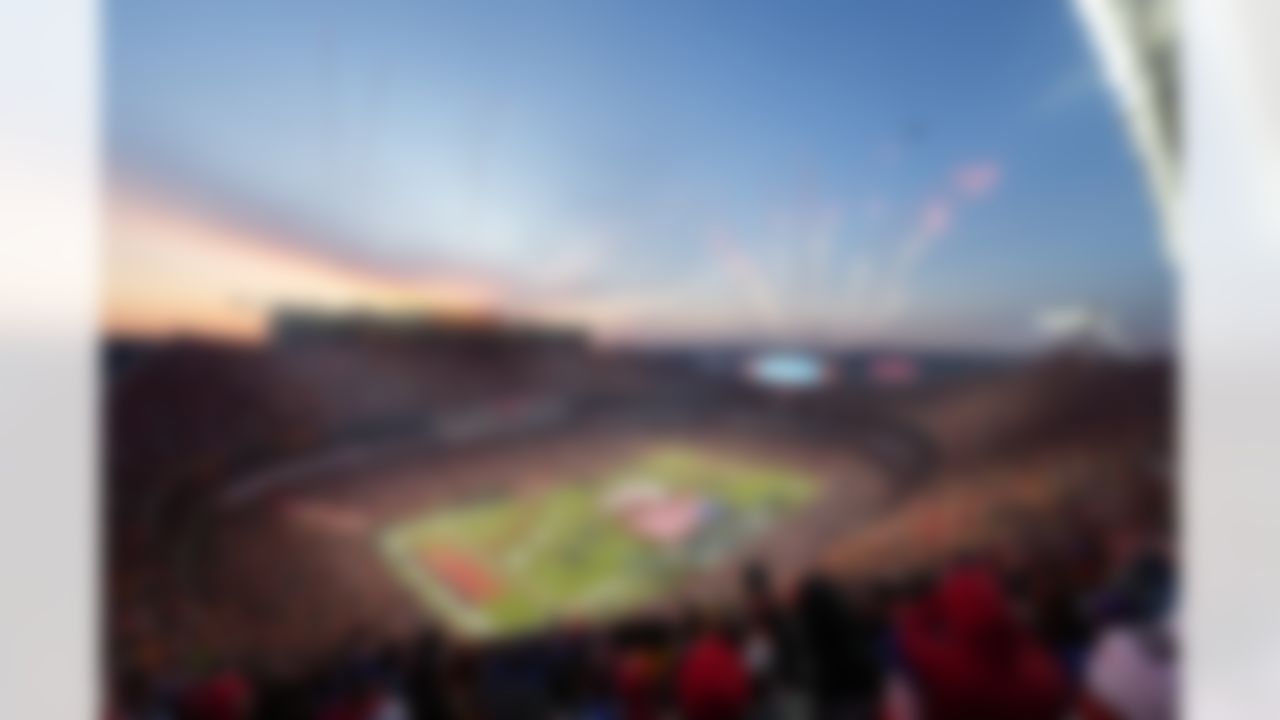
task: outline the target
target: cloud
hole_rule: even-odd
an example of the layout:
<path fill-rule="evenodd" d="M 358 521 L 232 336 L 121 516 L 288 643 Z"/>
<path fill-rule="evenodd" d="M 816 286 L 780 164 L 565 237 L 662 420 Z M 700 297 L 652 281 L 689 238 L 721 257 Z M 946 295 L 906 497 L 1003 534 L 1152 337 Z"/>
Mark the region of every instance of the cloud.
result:
<path fill-rule="evenodd" d="M 576 323 L 586 325 L 597 331 L 616 331 L 621 326 L 649 316 L 671 310 L 687 300 L 686 293 L 668 290 L 637 292 L 591 297 L 566 299 L 555 302 L 538 304 L 529 309 L 530 316 L 546 321 Z"/>
<path fill-rule="evenodd" d="M 270 313 L 278 306 L 300 305 L 329 310 L 360 308 L 383 312 L 464 316 L 486 315 L 498 310 L 503 287 L 497 278 L 451 270 L 427 271 L 410 268 L 396 273 L 358 264 L 303 244 L 282 239 L 272 228 L 227 218 L 137 189 L 115 188 L 107 199 L 104 300 L 107 326 L 113 334 L 160 336 L 184 333 L 247 341 L 261 340 L 269 331 Z"/>
<path fill-rule="evenodd" d="M 1051 344 L 1058 344 L 1083 341 L 1116 352 L 1126 352 L 1134 346 L 1132 339 L 1115 318 L 1101 310 L 1082 304 L 1045 307 L 1035 313 L 1032 319 L 1035 329 Z"/>
<path fill-rule="evenodd" d="M 605 239 L 599 239 L 592 242 L 584 243 L 549 258 L 544 266 L 532 272 L 532 283 L 539 291 L 553 293 L 569 292 L 588 286 L 597 279 L 608 265 L 616 246 L 615 242 Z"/>

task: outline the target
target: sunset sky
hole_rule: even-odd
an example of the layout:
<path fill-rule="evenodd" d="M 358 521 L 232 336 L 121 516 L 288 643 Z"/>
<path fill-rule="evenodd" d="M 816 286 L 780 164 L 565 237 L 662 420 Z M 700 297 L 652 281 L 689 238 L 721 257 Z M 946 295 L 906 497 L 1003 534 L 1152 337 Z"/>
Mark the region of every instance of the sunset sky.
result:
<path fill-rule="evenodd" d="M 265 315 L 281 302 L 446 314 L 482 313 L 585 325 L 602 339 L 729 341 L 1023 350 L 1043 340 L 1037 319 L 1089 308 L 1134 346 L 1160 349 L 1172 341 L 1172 283 L 1141 174 L 1082 30 L 1065 0 L 730 2 L 215 2 L 128 1 L 108 3 L 106 323 L 112 333 L 159 335 L 180 332 L 239 338 L 261 337 Z"/>

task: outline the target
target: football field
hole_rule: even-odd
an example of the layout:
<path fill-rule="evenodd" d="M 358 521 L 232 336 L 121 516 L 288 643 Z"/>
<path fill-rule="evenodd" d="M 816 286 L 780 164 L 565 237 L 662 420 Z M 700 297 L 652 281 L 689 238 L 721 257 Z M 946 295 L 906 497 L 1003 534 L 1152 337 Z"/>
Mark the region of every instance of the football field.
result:
<path fill-rule="evenodd" d="M 431 615 L 442 619 L 451 629 L 467 637 L 492 637 L 533 629 L 558 619 L 607 617 L 659 598 L 689 576 L 723 563 L 781 520 L 813 503 L 820 487 L 814 478 L 784 467 L 764 466 L 683 446 L 659 446 L 630 459 L 596 477 L 570 478 L 548 487 L 457 504 L 436 506 L 386 527 L 375 539 L 389 568 Z"/>

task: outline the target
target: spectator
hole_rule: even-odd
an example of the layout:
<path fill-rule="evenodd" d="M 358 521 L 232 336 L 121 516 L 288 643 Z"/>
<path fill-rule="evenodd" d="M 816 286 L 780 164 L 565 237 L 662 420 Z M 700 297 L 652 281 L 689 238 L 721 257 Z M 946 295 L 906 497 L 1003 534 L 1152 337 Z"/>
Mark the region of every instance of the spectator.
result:
<path fill-rule="evenodd" d="M 306 683 L 290 677 L 285 677 L 282 672 L 265 673 L 257 682 L 257 702 L 255 702 L 255 720 L 302 720 L 311 718 L 313 714 L 310 705 L 309 687 Z"/>
<path fill-rule="evenodd" d="M 114 711 L 109 715 L 114 720 L 172 720 L 176 716 L 169 709 L 168 699 L 145 673 L 138 672 L 123 673 L 117 685 Z"/>
<path fill-rule="evenodd" d="M 1086 616 L 1082 592 L 1073 582 L 1069 574 L 1055 572 L 1056 568 L 1049 568 L 1038 571 L 1029 584 L 1028 593 L 1030 602 L 1029 615 L 1037 636 L 1057 659 L 1065 671 L 1073 687 L 1077 686 L 1082 670 L 1083 659 L 1091 640 L 1091 628 Z"/>
<path fill-rule="evenodd" d="M 763 565 L 751 565 L 744 572 L 743 580 L 749 623 L 744 651 L 758 698 L 766 702 L 793 694 L 802 685 L 804 669 L 803 645 L 799 630 L 792 615 L 778 598 L 767 570 Z"/>
<path fill-rule="evenodd" d="M 1016 622 L 1003 593 L 990 573 L 974 566 L 953 571 L 937 591 L 901 610 L 897 625 L 898 639 L 909 673 L 914 682 L 924 716 L 933 719 L 1031 720 L 1062 717 L 1068 705 L 1069 693 L 1065 675 L 1050 653 L 1033 639 L 1026 629 Z"/>
<path fill-rule="evenodd" d="M 751 700 L 751 690 L 747 670 L 738 649 L 731 640 L 723 624 L 715 621 L 704 624 L 687 651 L 679 669 L 677 693 L 681 716 L 689 720 L 739 720 L 746 716 Z"/>
<path fill-rule="evenodd" d="M 192 687 L 183 700 L 180 715 L 183 720 L 247 720 L 251 717 L 253 705 L 252 689 L 246 678 L 234 671 L 228 670 L 216 674 Z"/>
<path fill-rule="evenodd" d="M 1112 623 L 1103 632 L 1089 657 L 1085 670 L 1084 716 L 1092 720 L 1166 720 L 1176 717 L 1177 659 L 1171 609 L 1174 599 L 1172 568 L 1162 556 L 1152 553 L 1139 557 L 1127 571 L 1111 598 Z"/>
<path fill-rule="evenodd" d="M 606 668 L 613 666 L 614 653 L 602 643 L 591 647 L 583 646 L 585 653 L 579 657 L 583 662 L 578 666 L 572 703 L 568 717 L 574 720 L 619 720 L 623 714 L 614 696 L 613 678 L 609 677 Z"/>
<path fill-rule="evenodd" d="M 617 662 L 615 682 L 623 720 L 656 720 L 662 715 L 662 684 L 660 660 L 650 648 L 637 647 L 627 649 L 620 653 Z"/>
<path fill-rule="evenodd" d="M 416 717 L 446 720 L 453 717 L 449 712 L 448 702 L 441 678 L 444 669 L 443 662 L 443 640 L 433 631 L 426 631 L 415 643 L 407 663 L 407 697 Z"/>
<path fill-rule="evenodd" d="M 1109 630 L 1101 637 L 1088 662 L 1085 678 L 1086 683 L 1083 717 L 1089 720 L 1170 720 L 1177 717 L 1177 685 L 1176 660 L 1172 618 L 1167 617 L 1159 622 L 1118 626 Z"/>
<path fill-rule="evenodd" d="M 388 653 L 386 657 L 358 657 L 339 673 L 334 694 L 323 706 L 319 714 L 320 720 L 409 720 L 409 705 L 399 690 L 392 659 L 393 653 Z"/>
<path fill-rule="evenodd" d="M 854 609 L 846 601 L 839 588 L 826 577 L 812 576 L 804 582 L 800 591 L 798 612 L 801 629 L 809 660 L 811 685 L 817 718 L 874 718 L 878 716 L 885 669 L 879 655 L 880 632 L 874 618 L 863 608 Z"/>
<path fill-rule="evenodd" d="M 479 660 L 474 652 L 466 648 L 453 647 L 445 662 L 442 674 L 445 693 L 445 703 L 448 709 L 446 716 L 460 720 L 471 720 L 482 716 L 478 700 L 475 696 L 476 677 Z"/>

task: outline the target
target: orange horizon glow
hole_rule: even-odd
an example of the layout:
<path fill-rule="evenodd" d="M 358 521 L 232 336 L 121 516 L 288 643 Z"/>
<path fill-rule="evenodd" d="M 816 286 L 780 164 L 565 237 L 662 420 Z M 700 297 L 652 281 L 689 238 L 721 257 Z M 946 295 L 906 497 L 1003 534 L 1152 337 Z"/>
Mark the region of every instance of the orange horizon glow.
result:
<path fill-rule="evenodd" d="M 354 266 L 318 252 L 308 251 L 264 230 L 202 213 L 138 189 L 113 189 L 107 200 L 102 326 L 108 335 L 152 338 L 192 336 L 243 343 L 259 343 L 268 336 L 271 311 L 281 306 L 306 306 L 327 311 L 363 310 L 393 314 L 429 314 L 462 321 L 493 316 L 500 295 L 494 287 L 475 279 L 440 275 L 416 278 L 393 276 Z"/>

